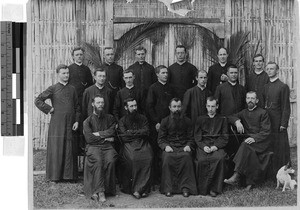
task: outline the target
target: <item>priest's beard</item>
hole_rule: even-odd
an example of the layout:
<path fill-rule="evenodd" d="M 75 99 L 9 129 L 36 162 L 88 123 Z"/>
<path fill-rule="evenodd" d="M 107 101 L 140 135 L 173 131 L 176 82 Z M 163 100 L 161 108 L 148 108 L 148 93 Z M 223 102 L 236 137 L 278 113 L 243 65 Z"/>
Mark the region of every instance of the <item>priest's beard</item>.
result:
<path fill-rule="evenodd" d="M 182 121 L 180 120 L 181 118 L 181 111 L 178 110 L 172 113 L 174 120 L 176 130 L 181 129 L 182 125 Z"/>
<path fill-rule="evenodd" d="M 181 111 L 178 110 L 172 113 L 172 114 L 175 120 L 179 120 L 180 119 Z"/>
<path fill-rule="evenodd" d="M 105 112 L 103 109 L 100 109 L 95 107 L 95 112 L 98 116 L 100 118 L 104 118 Z"/>
<path fill-rule="evenodd" d="M 128 116 L 129 120 L 133 121 L 137 121 L 138 113 L 137 115 L 137 110 L 133 110 L 130 112 L 131 111 L 127 111 Z"/>
<path fill-rule="evenodd" d="M 250 101 L 250 102 L 247 103 L 248 109 L 253 109 L 255 105 L 254 103 Z"/>

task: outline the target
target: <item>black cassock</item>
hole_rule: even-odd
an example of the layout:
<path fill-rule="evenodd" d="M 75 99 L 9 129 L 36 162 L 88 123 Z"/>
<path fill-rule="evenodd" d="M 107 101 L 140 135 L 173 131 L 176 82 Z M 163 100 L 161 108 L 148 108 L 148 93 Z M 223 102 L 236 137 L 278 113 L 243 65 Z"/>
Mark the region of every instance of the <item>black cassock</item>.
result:
<path fill-rule="evenodd" d="M 95 84 L 85 90 L 83 95 L 82 106 L 83 119 L 85 119 L 93 113 L 92 100 L 95 95 L 99 94 L 103 96 L 105 105 L 104 104 L 104 109 L 107 114 L 112 114 L 113 100 L 113 93 L 111 89 L 106 86 L 105 86 L 101 89 Z"/>
<path fill-rule="evenodd" d="M 132 119 L 127 115 L 121 118 L 119 122 L 119 136 L 123 142 L 120 153 L 121 159 L 121 169 L 122 191 L 129 194 L 136 192 L 142 193 L 150 191 L 151 171 L 153 156 L 152 148 L 148 142 L 149 128 L 147 119 L 145 116 L 138 114 L 136 119 Z"/>
<path fill-rule="evenodd" d="M 268 83 L 269 81 L 269 77 L 265 71 L 263 71 L 259 74 L 256 74 L 254 71 L 250 74 L 249 75 L 245 85 L 246 92 L 253 91 L 255 91 L 259 100 L 257 106 L 264 108 L 264 98 L 263 100 L 264 85 Z"/>
<path fill-rule="evenodd" d="M 219 85 L 223 83 L 223 81 L 221 81 L 221 75 L 224 74 L 226 75 L 227 73 L 227 67 L 232 64 L 227 62 L 223 68 L 220 64 L 221 63 L 216 63 L 213 65 L 209 67 L 208 73 L 207 78 L 208 76 L 207 84 L 207 88 L 214 94 L 217 87 Z"/>
<path fill-rule="evenodd" d="M 181 117 L 178 121 L 174 119 L 172 115 L 170 115 L 162 120 L 158 135 L 158 141 L 159 147 L 163 150 L 162 155 L 162 170 L 161 185 L 160 189 L 161 193 L 165 193 L 169 192 L 174 193 L 182 193 L 183 188 L 187 188 L 191 194 L 197 194 L 196 182 L 193 163 L 192 156 L 191 152 L 184 152 L 183 150 L 185 146 L 190 146 L 191 149 L 193 149 L 194 142 L 193 138 L 192 133 L 193 128 L 190 119 L 186 117 Z M 171 152 L 165 152 L 165 146 L 169 146 L 175 151 Z"/>
<path fill-rule="evenodd" d="M 174 86 L 175 92 L 176 97 L 181 98 L 179 99 L 183 100 L 183 96 L 187 89 L 191 88 L 196 85 L 196 81 L 195 78 L 197 75 L 198 70 L 195 66 L 188 62 L 185 62 L 181 65 L 176 62 L 177 63 L 175 63 L 168 67 L 169 73 L 169 82 Z"/>
<path fill-rule="evenodd" d="M 290 91 L 289 87 L 278 79 L 274 82 L 270 82 L 265 85 L 264 93 L 265 107 L 269 115 L 271 123 L 271 133 L 270 137 L 272 140 L 272 146 L 274 154 L 273 156 L 274 172 L 276 173 L 283 165 L 287 164 L 290 160 L 290 152 L 289 141 L 288 137 L 287 130 L 280 132 L 280 126 L 287 128 L 290 116 L 291 109 L 290 108 Z"/>
<path fill-rule="evenodd" d="M 223 182 L 226 172 L 227 168 L 226 163 L 226 159 L 227 155 L 223 148 L 225 147 L 228 141 L 227 130 L 227 119 L 217 114 L 212 119 L 207 115 L 200 116 L 196 121 L 194 135 L 197 146 L 197 153 L 195 161 L 196 169 L 196 175 L 198 191 L 200 195 L 206 195 L 211 190 L 218 193 L 221 193 L 223 188 Z M 210 146 L 215 146 L 219 149 L 211 153 L 204 152 L 204 146 L 212 147 Z"/>
<path fill-rule="evenodd" d="M 196 86 L 195 87 L 188 89 L 184 95 L 183 103 L 183 107 L 182 112 L 188 117 L 191 119 L 194 125 L 198 117 L 207 113 L 206 104 L 206 98 L 212 95 L 210 91 L 206 88 L 203 89 L 203 91 L 200 87 Z"/>
<path fill-rule="evenodd" d="M 115 117 L 115 118 L 119 120 L 120 119 L 124 116 L 126 115 L 126 111 L 124 107 L 124 101 L 129 98 L 133 98 L 136 100 L 138 107 L 138 111 L 139 113 L 143 113 L 144 108 L 142 106 L 144 99 L 145 96 L 142 95 L 140 89 L 139 89 L 134 86 L 131 88 L 125 87 L 118 91 L 116 95 L 113 107 L 113 114 Z"/>
<path fill-rule="evenodd" d="M 105 192 L 106 194 L 115 195 L 116 191 L 116 185 L 115 164 L 117 160 L 118 155 L 113 146 L 113 143 L 105 140 L 104 138 L 115 137 L 115 131 L 116 121 L 112 115 L 106 114 L 103 118 L 99 118 L 96 114 L 93 113 L 84 121 L 83 126 L 83 130 L 87 145 L 86 146 L 86 153 L 84 169 L 84 186 L 83 190 L 87 198 L 90 198 L 94 193 Z M 96 136 L 92 133 L 98 132 L 100 136 Z"/>
<path fill-rule="evenodd" d="M 121 89 L 123 85 L 123 67 L 115 63 L 109 64 L 105 62 L 101 67 L 102 69 L 106 71 L 106 82 L 109 88 L 110 87 L 112 89 L 115 94 L 113 95 L 115 95 L 117 91 Z"/>
<path fill-rule="evenodd" d="M 246 177 L 246 185 L 252 185 L 256 183 L 262 179 L 267 170 L 270 156 L 265 153 L 271 151 L 270 144 L 270 138 L 268 138 L 271 130 L 270 129 L 271 126 L 269 117 L 267 111 L 259 107 L 257 107 L 253 110 L 246 109 L 228 118 L 233 125 L 239 118 L 244 128 L 244 134 L 241 134 L 240 138 L 243 140 L 233 160 L 235 164 L 235 169 L 233 169 Z M 245 143 L 244 140 L 249 137 L 252 137 L 255 141 L 254 143 L 250 144 Z"/>
<path fill-rule="evenodd" d="M 57 181 L 63 179 L 77 179 L 77 145 L 72 127 L 75 122 L 79 122 L 80 114 L 80 109 L 75 88 L 69 84 L 65 85 L 58 83 L 57 84 L 50 86 L 35 99 L 35 105 L 47 115 L 53 106 L 54 112 L 51 117 L 48 133 L 47 147 L 46 178 L 52 181 Z M 52 106 L 45 103 L 45 99 L 50 99 Z"/>

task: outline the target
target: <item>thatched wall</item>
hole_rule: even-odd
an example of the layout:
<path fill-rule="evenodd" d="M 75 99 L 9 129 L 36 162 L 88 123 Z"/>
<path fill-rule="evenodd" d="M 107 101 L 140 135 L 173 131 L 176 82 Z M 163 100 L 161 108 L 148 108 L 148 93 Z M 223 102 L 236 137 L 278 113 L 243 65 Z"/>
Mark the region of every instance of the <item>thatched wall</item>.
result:
<path fill-rule="evenodd" d="M 73 47 L 83 42 L 97 44 L 102 50 L 104 46 L 109 46 L 132 26 L 147 20 L 173 21 L 186 23 L 193 22 L 214 32 L 221 38 L 229 37 L 233 33 L 242 29 L 250 31 L 250 39 L 253 47 L 261 40 L 259 48 L 267 60 L 274 60 L 280 64 L 280 79 L 287 83 L 291 89 L 292 109 L 289 131 L 291 144 L 296 145 L 296 121 L 297 117 L 295 89 L 296 85 L 295 68 L 295 53 L 293 48 L 296 40 L 295 36 L 296 18 L 294 1 L 270 0 L 266 1 L 254 0 L 250 1 L 242 0 L 203 0 L 195 1 L 194 11 L 188 13 L 186 18 L 168 11 L 167 7 L 161 2 L 157 0 L 134 0 L 130 3 L 126 3 L 126 0 L 78 0 L 74 1 L 66 0 L 33 0 L 29 3 L 28 18 L 28 53 L 28 69 L 32 70 L 33 87 L 29 90 L 35 97 L 46 88 L 56 82 L 54 70 L 59 63 L 72 63 L 70 52 Z M 175 61 L 174 48 L 176 44 L 182 43 L 182 38 L 188 30 L 188 36 L 196 37 L 189 49 L 189 60 L 197 67 L 207 70 L 211 63 L 203 52 L 201 42 L 197 37 L 195 26 L 189 26 L 178 24 L 170 24 L 167 28 L 156 32 L 163 38 L 159 40 L 146 40 L 144 45 L 148 50 L 146 60 L 155 66 L 160 64 L 169 65 Z M 32 109 L 32 135 L 34 148 L 45 148 L 49 121 L 49 117 L 40 112 L 33 104 L 28 104 Z M 131 52 L 125 52 L 118 63 L 125 68 L 134 62 Z M 248 61 L 252 61 L 249 56 Z"/>

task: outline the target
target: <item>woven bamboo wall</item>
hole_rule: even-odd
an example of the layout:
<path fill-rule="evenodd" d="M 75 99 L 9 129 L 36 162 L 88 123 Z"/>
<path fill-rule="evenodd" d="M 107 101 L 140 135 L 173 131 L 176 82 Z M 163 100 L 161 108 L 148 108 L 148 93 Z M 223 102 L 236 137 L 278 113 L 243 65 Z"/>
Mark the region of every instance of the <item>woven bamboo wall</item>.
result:
<path fill-rule="evenodd" d="M 126 0 L 78 0 L 74 1 L 68 0 L 30 0 L 28 15 L 28 28 L 30 48 L 28 59 L 29 66 L 32 71 L 32 78 L 33 82 L 32 95 L 35 97 L 46 88 L 56 82 L 54 70 L 59 63 L 71 64 L 72 60 L 70 53 L 72 48 L 84 41 L 98 45 L 102 50 L 104 46 L 111 46 L 114 39 L 118 39 L 122 34 L 132 26 L 139 23 L 112 23 L 117 18 L 173 18 L 180 21 L 182 17 L 168 11 L 166 6 L 158 0 L 134 0 L 130 3 L 126 3 Z M 292 91 L 292 113 L 289 131 L 292 146 L 296 144 L 296 127 L 297 119 L 294 63 L 295 59 L 293 46 L 295 42 L 294 32 L 295 22 L 294 1 L 272 0 L 265 1 L 255 0 L 250 1 L 242 0 L 197 0 L 194 5 L 194 11 L 187 13 L 189 18 L 205 18 L 209 21 L 198 24 L 218 33 L 219 37 L 223 38 L 241 29 L 251 31 L 250 39 L 253 46 L 261 39 L 261 49 L 267 60 L 274 60 L 280 64 L 280 79 L 288 84 Z M 170 24 L 168 28 L 157 32 L 164 38 L 160 40 L 146 40 L 143 44 L 148 50 L 146 60 L 155 66 L 160 64 L 169 65 L 175 61 L 174 52 L 175 45 L 181 43 L 179 35 L 189 30 L 189 37 L 198 36 L 194 26 Z M 46 148 L 46 142 L 49 123 L 49 117 L 38 110 L 32 103 L 28 105 L 33 106 L 32 115 L 32 135 L 34 148 Z M 197 38 L 189 50 L 189 59 L 196 67 L 207 70 L 211 63 L 205 56 L 202 51 L 201 41 Z M 125 68 L 134 62 L 132 52 L 125 52 L 118 63 Z"/>

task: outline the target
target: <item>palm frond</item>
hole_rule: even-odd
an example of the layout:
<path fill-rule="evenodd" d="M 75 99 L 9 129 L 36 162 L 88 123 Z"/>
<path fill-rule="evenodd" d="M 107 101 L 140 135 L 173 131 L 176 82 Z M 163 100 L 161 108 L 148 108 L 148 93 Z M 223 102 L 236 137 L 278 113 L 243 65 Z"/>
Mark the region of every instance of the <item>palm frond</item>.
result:
<path fill-rule="evenodd" d="M 95 46 L 91 44 L 84 42 L 82 45 L 82 46 L 85 50 L 84 57 L 84 64 L 88 66 L 93 72 L 94 70 L 94 69 L 98 68 L 102 65 L 102 61 L 100 53 L 100 49 L 99 46 Z"/>

